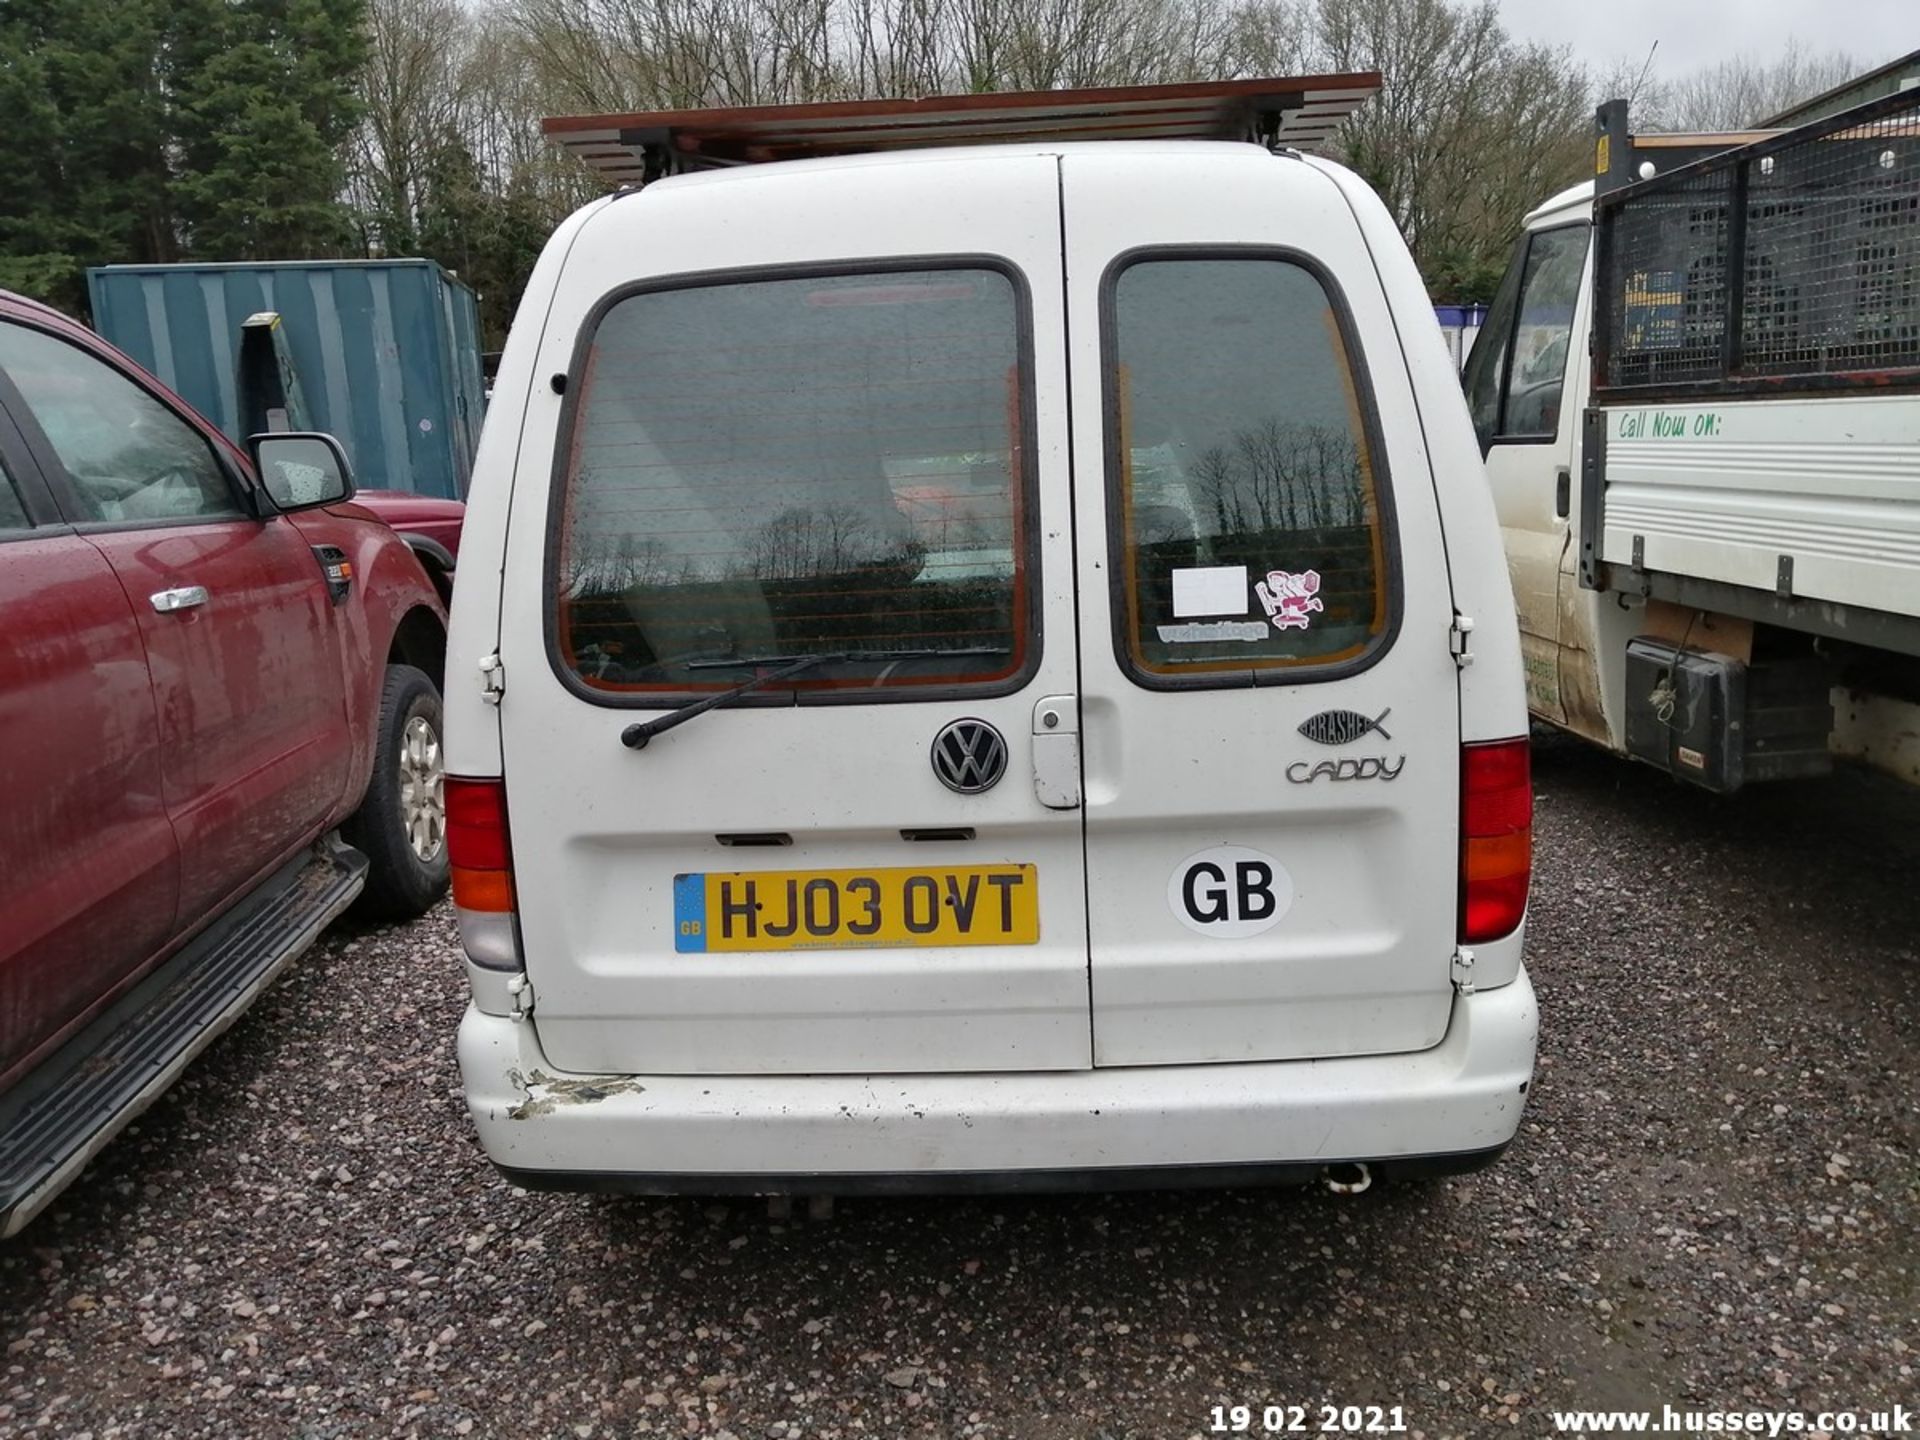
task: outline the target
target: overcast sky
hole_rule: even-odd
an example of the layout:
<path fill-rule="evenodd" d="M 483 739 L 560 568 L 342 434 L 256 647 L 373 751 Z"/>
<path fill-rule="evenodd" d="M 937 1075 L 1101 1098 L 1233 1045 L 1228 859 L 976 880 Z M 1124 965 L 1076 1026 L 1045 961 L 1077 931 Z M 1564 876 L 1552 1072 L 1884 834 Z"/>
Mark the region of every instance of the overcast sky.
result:
<path fill-rule="evenodd" d="M 1873 65 L 1920 48 L 1920 0 L 1497 0 L 1506 26 L 1517 37 L 1572 47 L 1578 59 L 1597 71 L 1616 58 L 1631 57 L 1637 65 L 1657 39 L 1655 72 L 1669 79 L 1740 53 L 1771 59 L 1792 43 L 1815 51 L 1843 51 Z"/>

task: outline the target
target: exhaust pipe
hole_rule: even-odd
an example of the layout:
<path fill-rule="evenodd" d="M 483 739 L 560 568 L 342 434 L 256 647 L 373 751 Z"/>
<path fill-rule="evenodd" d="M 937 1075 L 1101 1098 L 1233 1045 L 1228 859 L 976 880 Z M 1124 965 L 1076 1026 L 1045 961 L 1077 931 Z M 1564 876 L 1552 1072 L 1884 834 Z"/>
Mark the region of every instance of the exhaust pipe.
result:
<path fill-rule="evenodd" d="M 1323 1167 L 1321 1174 L 1322 1182 L 1331 1193 L 1339 1195 L 1358 1195 L 1369 1189 L 1372 1182 L 1371 1170 L 1367 1164 L 1360 1162 L 1351 1162 Z"/>

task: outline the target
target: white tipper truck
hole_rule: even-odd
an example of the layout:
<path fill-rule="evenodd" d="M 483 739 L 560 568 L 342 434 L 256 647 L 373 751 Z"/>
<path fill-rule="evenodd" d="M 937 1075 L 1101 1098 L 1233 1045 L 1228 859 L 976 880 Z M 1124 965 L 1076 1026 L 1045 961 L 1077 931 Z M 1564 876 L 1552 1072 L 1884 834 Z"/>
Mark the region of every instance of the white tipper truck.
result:
<path fill-rule="evenodd" d="M 1920 784 L 1920 90 L 1910 89 L 1790 130 L 1732 135 L 1631 135 L 1624 101 L 1599 108 L 1595 180 L 1555 196 L 1530 215 L 1463 379 L 1486 461 L 1518 603 L 1530 708 L 1535 718 L 1723 793 L 1757 781 L 1822 774 L 1841 755 Z"/>

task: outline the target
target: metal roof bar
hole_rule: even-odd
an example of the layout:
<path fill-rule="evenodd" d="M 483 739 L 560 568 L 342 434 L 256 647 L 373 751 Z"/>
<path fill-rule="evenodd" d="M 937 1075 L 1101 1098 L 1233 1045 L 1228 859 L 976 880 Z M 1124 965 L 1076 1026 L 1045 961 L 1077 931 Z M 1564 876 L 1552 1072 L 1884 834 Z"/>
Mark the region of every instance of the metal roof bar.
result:
<path fill-rule="evenodd" d="M 981 143 L 1040 143 L 1113 139 L 1227 139 L 1313 150 L 1326 142 L 1344 119 L 1381 88 L 1377 73 L 1359 73 L 1154 85 L 554 117 L 543 121 L 544 134 L 616 183 L 639 183 L 688 169 L 821 156 Z"/>

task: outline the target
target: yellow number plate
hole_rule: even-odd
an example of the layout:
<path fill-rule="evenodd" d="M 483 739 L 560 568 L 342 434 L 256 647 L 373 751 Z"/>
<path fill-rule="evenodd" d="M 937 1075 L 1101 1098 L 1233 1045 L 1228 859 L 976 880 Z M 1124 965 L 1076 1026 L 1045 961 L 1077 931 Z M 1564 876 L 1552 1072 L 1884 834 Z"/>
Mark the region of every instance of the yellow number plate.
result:
<path fill-rule="evenodd" d="M 674 880 L 676 950 L 683 953 L 790 950 L 794 949 L 1036 944 L 1039 937 L 1036 866 L 1021 864 L 954 868 L 889 868 L 804 872 L 772 871 L 680 874 Z"/>

